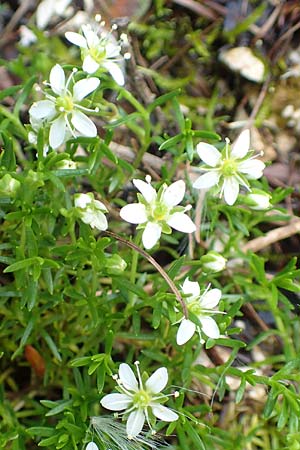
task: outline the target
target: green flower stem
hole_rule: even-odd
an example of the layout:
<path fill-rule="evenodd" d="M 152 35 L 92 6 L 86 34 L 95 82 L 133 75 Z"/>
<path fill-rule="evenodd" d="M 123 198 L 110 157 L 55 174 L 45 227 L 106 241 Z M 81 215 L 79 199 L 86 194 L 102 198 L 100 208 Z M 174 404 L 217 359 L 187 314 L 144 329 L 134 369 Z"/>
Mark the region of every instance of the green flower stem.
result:
<path fill-rule="evenodd" d="M 181 305 L 184 316 L 188 319 L 188 313 L 186 305 L 182 298 L 180 293 L 176 286 L 165 271 L 155 259 L 145 251 L 132 242 L 129 241 L 113 232 L 108 231 L 104 231 L 104 234 L 117 240 L 140 254 L 148 260 L 162 276 L 174 294 L 177 300 Z"/>
<path fill-rule="evenodd" d="M 135 284 L 136 278 L 138 261 L 139 253 L 133 249 L 132 254 L 131 272 L 130 275 L 130 282 L 133 284 Z M 139 230 L 135 238 L 134 243 L 138 247 L 141 241 L 142 230 Z"/>
<path fill-rule="evenodd" d="M 133 164 L 134 168 L 138 167 L 142 159 L 150 144 L 151 138 L 151 131 L 148 111 L 141 105 L 131 93 L 124 89 L 121 89 L 120 92 L 121 96 L 125 98 L 141 115 L 143 122 L 143 128 L 144 132 L 143 137 L 143 143 L 140 149 L 137 154 L 136 158 Z"/>
<path fill-rule="evenodd" d="M 7 118 L 8 118 L 11 123 L 15 125 L 19 132 L 22 138 L 27 140 L 27 133 L 25 129 L 19 120 L 16 116 L 1 105 L 0 106 L 0 114 L 1 114 Z"/>
<path fill-rule="evenodd" d="M 139 167 L 141 161 L 150 144 L 150 129 L 149 122 L 148 118 L 144 118 L 144 132 L 145 130 L 144 140 L 143 144 L 138 152 L 134 162 L 133 161 L 133 165 L 135 169 Z"/>
<path fill-rule="evenodd" d="M 286 327 L 281 317 L 279 316 L 277 308 L 274 308 L 273 303 L 267 299 L 267 303 L 268 303 L 271 311 L 275 320 L 276 326 L 279 331 L 279 335 L 281 338 L 283 342 L 283 347 L 286 357 L 287 360 L 289 361 L 296 358 L 297 357 L 293 342 L 290 334 L 287 333 Z"/>
<path fill-rule="evenodd" d="M 148 117 L 148 113 L 147 111 L 138 101 L 130 92 L 123 88 L 120 88 L 120 95 L 133 105 L 137 111 L 144 117 Z"/>

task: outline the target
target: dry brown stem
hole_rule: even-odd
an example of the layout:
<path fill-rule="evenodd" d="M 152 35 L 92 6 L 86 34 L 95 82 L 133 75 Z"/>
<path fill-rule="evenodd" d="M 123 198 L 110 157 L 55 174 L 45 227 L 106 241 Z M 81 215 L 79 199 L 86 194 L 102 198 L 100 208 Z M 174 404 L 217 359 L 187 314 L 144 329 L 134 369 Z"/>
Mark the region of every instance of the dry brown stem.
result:
<path fill-rule="evenodd" d="M 280 227 L 270 231 L 263 236 L 254 239 L 248 242 L 242 247 L 242 251 L 245 252 L 249 251 L 256 252 L 261 250 L 267 247 L 276 242 L 287 238 L 296 234 L 300 232 L 300 219 L 296 218 L 288 225 Z"/>

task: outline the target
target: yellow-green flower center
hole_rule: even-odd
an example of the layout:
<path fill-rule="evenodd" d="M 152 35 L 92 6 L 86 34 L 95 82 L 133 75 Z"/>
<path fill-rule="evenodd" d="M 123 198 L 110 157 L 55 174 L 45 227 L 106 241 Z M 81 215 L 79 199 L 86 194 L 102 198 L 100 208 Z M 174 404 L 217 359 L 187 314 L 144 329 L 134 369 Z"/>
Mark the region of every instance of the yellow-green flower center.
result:
<path fill-rule="evenodd" d="M 106 52 L 105 47 L 100 46 L 98 47 L 94 47 L 89 49 L 89 53 L 92 58 L 98 63 L 99 63 L 105 58 L 106 54 Z"/>
<path fill-rule="evenodd" d="M 199 316 L 201 315 L 202 311 L 202 309 L 199 303 L 199 300 L 197 299 L 193 301 L 192 302 L 187 304 L 188 310 L 194 314 L 194 315 Z"/>
<path fill-rule="evenodd" d="M 154 220 L 158 222 L 161 221 L 165 220 L 169 210 L 169 208 L 165 205 L 161 203 L 156 203 L 152 209 L 152 216 Z"/>
<path fill-rule="evenodd" d="M 56 109 L 61 112 L 63 111 L 65 112 L 69 112 L 73 111 L 74 108 L 73 99 L 70 95 L 64 95 L 66 96 L 61 96 L 56 99 Z"/>
<path fill-rule="evenodd" d="M 137 407 L 142 409 L 147 407 L 151 401 L 152 397 L 151 396 L 147 391 L 143 390 L 139 390 L 133 397 L 133 404 Z"/>
<path fill-rule="evenodd" d="M 223 176 L 233 176 L 237 171 L 237 166 L 236 161 L 229 159 L 225 159 L 227 160 L 223 160 L 222 164 L 221 169 Z"/>

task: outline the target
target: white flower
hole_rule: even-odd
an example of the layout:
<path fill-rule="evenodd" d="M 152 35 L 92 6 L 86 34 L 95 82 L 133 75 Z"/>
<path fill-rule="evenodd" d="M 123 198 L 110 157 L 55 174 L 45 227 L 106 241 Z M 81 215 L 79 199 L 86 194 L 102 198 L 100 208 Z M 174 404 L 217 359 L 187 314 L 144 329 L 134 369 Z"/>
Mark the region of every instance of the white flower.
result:
<path fill-rule="evenodd" d="M 37 41 L 37 37 L 29 28 L 24 25 L 21 25 L 19 29 L 20 37 L 20 44 L 25 47 L 29 47 L 29 46 Z"/>
<path fill-rule="evenodd" d="M 79 209 L 80 218 L 84 223 L 89 224 L 92 228 L 96 228 L 101 231 L 107 230 L 108 225 L 107 220 L 104 214 L 107 210 L 105 206 L 101 201 L 95 200 L 92 193 L 86 194 L 75 194 L 75 199 L 74 201 L 75 207 Z"/>
<path fill-rule="evenodd" d="M 120 364 L 119 371 L 119 378 L 117 378 L 120 393 L 107 394 L 100 402 L 102 406 L 113 411 L 120 411 L 125 410 L 124 414 L 128 415 L 126 427 L 127 434 L 129 439 L 133 439 L 141 432 L 146 420 L 151 430 L 152 429 L 149 417 L 150 411 L 158 419 L 168 422 L 172 422 L 178 419 L 177 414 L 161 404 L 166 398 L 164 394 L 159 394 L 165 387 L 168 381 L 168 373 L 166 368 L 162 367 L 156 370 L 144 384 L 142 380 L 137 362 L 135 362 L 138 378 L 137 380 L 132 370 L 128 364 L 124 363 Z"/>
<path fill-rule="evenodd" d="M 71 32 L 66 32 L 65 35 L 70 42 L 80 47 L 81 49 L 83 61 L 83 70 L 90 74 L 95 73 L 99 68 L 103 68 L 111 74 L 116 83 L 122 86 L 125 82 L 123 73 L 120 64 L 123 60 L 120 54 L 121 48 L 115 40 L 111 33 L 104 31 L 98 36 L 97 32 L 92 29 L 91 25 L 82 25 L 81 30 L 82 30 L 82 34 Z"/>
<path fill-rule="evenodd" d="M 36 18 L 37 28 L 44 29 L 50 21 L 53 15 L 61 16 L 65 16 L 66 10 L 68 6 L 71 2 L 71 0 L 42 0 L 38 6 L 36 14 Z"/>
<path fill-rule="evenodd" d="M 246 200 L 247 203 L 251 209 L 256 210 L 265 210 L 271 207 L 270 201 L 271 197 L 271 195 L 263 191 L 257 189 L 253 189 L 251 193 L 247 195 Z"/>
<path fill-rule="evenodd" d="M 207 271 L 216 272 L 223 271 L 226 266 L 226 262 L 227 262 L 226 258 L 225 258 L 217 252 L 212 250 L 213 251 L 210 251 L 206 254 L 201 257 L 201 260 L 202 268 Z"/>
<path fill-rule="evenodd" d="M 93 442 L 92 441 L 88 443 L 85 450 L 99 450 L 97 445 Z"/>
<path fill-rule="evenodd" d="M 162 232 L 169 234 L 171 233 L 171 227 L 176 230 L 186 233 L 190 233 L 194 232 L 196 228 L 193 222 L 185 213 L 191 206 L 184 207 L 176 206 L 181 202 L 184 197 L 185 191 L 185 184 L 183 180 L 176 181 L 169 186 L 163 184 L 157 193 L 150 183 L 152 177 L 146 176 L 146 182 L 134 178 L 133 183 L 142 195 L 138 194 L 139 203 L 135 203 L 124 206 L 120 211 L 121 218 L 131 223 L 140 225 L 140 228 L 144 228 L 142 239 L 143 244 L 146 249 L 151 249 L 159 240 Z"/>
<path fill-rule="evenodd" d="M 217 306 L 221 298 L 221 290 L 216 288 L 211 289 L 207 288 L 201 296 L 200 293 L 200 285 L 196 282 L 191 282 L 187 277 L 183 283 L 182 290 L 184 294 L 189 295 L 186 299 L 187 307 L 188 311 L 198 318 L 199 324 L 196 325 L 193 321 L 185 318 L 182 319 L 178 330 L 176 340 L 178 345 L 182 345 L 192 338 L 196 330 L 197 330 L 202 340 L 201 330 L 210 338 L 217 339 L 221 335 L 217 324 L 214 319 L 210 316 L 215 313 L 221 313 L 212 309 Z"/>
<path fill-rule="evenodd" d="M 215 147 L 209 144 L 201 142 L 197 145 L 197 151 L 200 158 L 204 161 L 205 165 L 201 166 L 201 170 L 207 172 L 202 175 L 194 182 L 193 187 L 197 189 L 207 189 L 216 186 L 220 192 L 220 196 L 224 195 L 225 202 L 229 205 L 233 205 L 237 198 L 239 191 L 239 185 L 244 186 L 247 190 L 251 191 L 248 180 L 246 179 L 257 179 L 262 176 L 265 165 L 262 161 L 254 159 L 258 156 L 254 156 L 249 152 L 250 144 L 250 130 L 244 130 L 239 136 L 231 148 L 227 138 L 225 148 L 221 152 Z"/>
<path fill-rule="evenodd" d="M 99 79 L 94 77 L 80 80 L 75 83 L 71 89 L 70 84 L 73 78 L 74 72 L 69 76 L 66 82 L 64 72 L 61 65 L 57 64 L 51 69 L 50 76 L 50 86 L 54 95 L 46 93 L 46 100 L 42 100 L 33 104 L 29 110 L 30 120 L 35 131 L 45 123 L 50 122 L 49 142 L 50 146 L 54 149 L 58 148 L 70 135 L 75 136 L 80 135 L 88 137 L 95 137 L 98 133 L 95 125 L 82 111 L 95 112 L 82 106 L 80 103 L 85 97 L 94 91 L 98 87 L 100 83 Z"/>

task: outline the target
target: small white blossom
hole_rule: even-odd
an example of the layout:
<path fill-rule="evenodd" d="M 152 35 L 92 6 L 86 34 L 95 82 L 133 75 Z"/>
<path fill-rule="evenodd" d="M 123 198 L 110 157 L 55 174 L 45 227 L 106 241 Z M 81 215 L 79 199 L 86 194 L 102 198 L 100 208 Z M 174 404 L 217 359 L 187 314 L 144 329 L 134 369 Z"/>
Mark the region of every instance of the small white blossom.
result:
<path fill-rule="evenodd" d="M 265 210 L 271 207 L 270 201 L 271 197 L 271 195 L 263 191 L 257 189 L 253 189 L 251 193 L 247 195 L 246 200 L 249 207 L 254 210 Z"/>
<path fill-rule="evenodd" d="M 250 130 L 244 130 L 239 136 L 233 146 L 230 146 L 228 138 L 226 144 L 222 152 L 212 145 L 201 142 L 197 145 L 197 151 L 200 158 L 206 163 L 199 168 L 206 173 L 202 175 L 194 182 L 193 187 L 197 189 L 209 189 L 215 185 L 220 192 L 220 196 L 224 195 L 225 202 L 229 205 L 233 205 L 237 198 L 239 191 L 239 185 L 243 186 L 249 191 L 251 191 L 248 179 L 257 179 L 262 176 L 265 165 L 262 161 L 254 159 L 258 156 L 249 152 L 250 145 Z"/>
<path fill-rule="evenodd" d="M 226 262 L 227 262 L 226 258 L 225 258 L 217 252 L 212 250 L 213 251 L 210 251 L 206 254 L 201 257 L 201 261 L 202 267 L 205 271 L 216 272 L 223 271 L 226 266 Z"/>
<path fill-rule="evenodd" d="M 36 18 L 37 28 L 44 29 L 55 15 L 60 16 L 66 16 L 67 8 L 71 2 L 71 0 L 42 0 L 38 6 L 36 14 Z"/>
<path fill-rule="evenodd" d="M 89 137 L 94 137 L 98 134 L 95 124 L 82 111 L 95 112 L 84 107 L 80 104 L 83 99 L 94 91 L 98 87 L 100 83 L 99 79 L 94 77 L 80 80 L 75 83 L 72 88 L 70 86 L 74 73 L 73 71 L 66 82 L 64 71 L 60 65 L 56 64 L 51 70 L 50 75 L 50 86 L 53 94 L 45 93 L 46 99 L 37 102 L 32 105 L 29 111 L 30 117 L 30 121 L 35 131 L 46 123 L 50 123 L 49 140 L 50 146 L 54 149 L 58 148 L 65 140 L 71 136 L 77 137 L 79 135 Z"/>
<path fill-rule="evenodd" d="M 200 324 L 195 324 L 192 320 L 184 318 L 181 321 L 177 334 L 176 340 L 178 345 L 182 345 L 191 339 L 195 332 L 197 330 L 201 339 L 202 339 L 201 331 L 210 338 L 217 339 L 221 335 L 217 324 L 211 315 L 220 312 L 213 309 L 218 305 L 222 295 L 221 290 L 216 288 L 211 289 L 207 288 L 201 296 L 200 291 L 200 285 L 196 282 L 191 282 L 187 277 L 182 286 L 182 290 L 184 294 L 189 295 L 186 299 L 187 310 L 197 317 Z"/>
<path fill-rule="evenodd" d="M 96 228 L 101 231 L 107 230 L 108 225 L 107 220 L 104 214 L 107 210 L 105 206 L 101 201 L 95 200 L 92 192 L 87 194 L 76 194 L 74 202 L 76 208 L 78 208 L 81 220 L 85 223 L 90 225 L 92 228 Z"/>
<path fill-rule="evenodd" d="M 20 37 L 20 44 L 25 47 L 29 47 L 29 46 L 37 41 L 37 37 L 29 28 L 24 25 L 21 25 L 19 29 Z"/>
<path fill-rule="evenodd" d="M 168 186 L 164 183 L 157 193 L 150 183 L 152 177 L 146 176 L 146 182 L 134 178 L 133 183 L 140 192 L 138 196 L 139 203 L 135 203 L 124 206 L 120 211 L 121 218 L 131 223 L 140 225 L 139 228 L 144 228 L 142 239 L 143 244 L 146 249 L 151 249 L 159 240 L 162 232 L 169 234 L 171 233 L 171 227 L 176 230 L 186 233 L 192 233 L 197 229 L 189 216 L 184 213 L 192 207 L 190 205 L 183 207 L 177 206 L 183 200 L 185 192 L 185 184 L 183 180 L 177 181 Z"/>
<path fill-rule="evenodd" d="M 125 410 L 124 414 L 128 415 L 126 427 L 127 434 L 129 439 L 133 439 L 141 432 L 146 420 L 151 430 L 149 414 L 150 412 L 158 419 L 168 422 L 172 422 L 178 420 L 178 415 L 168 408 L 161 404 L 166 398 L 164 394 L 159 394 L 165 387 L 168 381 L 168 373 L 166 368 L 162 367 L 156 370 L 145 383 L 143 383 L 138 366 L 138 362 L 135 362 L 138 378 L 137 380 L 134 373 L 128 364 L 124 363 L 120 364 L 117 381 L 120 393 L 114 393 L 106 395 L 100 402 L 102 406 L 113 411 L 121 411 Z"/>
<path fill-rule="evenodd" d="M 81 48 L 83 63 L 82 69 L 86 72 L 93 75 L 99 68 L 103 68 L 108 71 L 117 84 L 122 86 L 125 82 L 123 72 L 119 64 L 122 63 L 123 59 L 120 53 L 121 47 L 115 40 L 112 34 L 106 31 L 101 32 L 99 37 L 97 33 L 90 25 L 81 25 L 82 34 L 71 32 L 66 32 L 65 35 L 68 40 Z"/>

